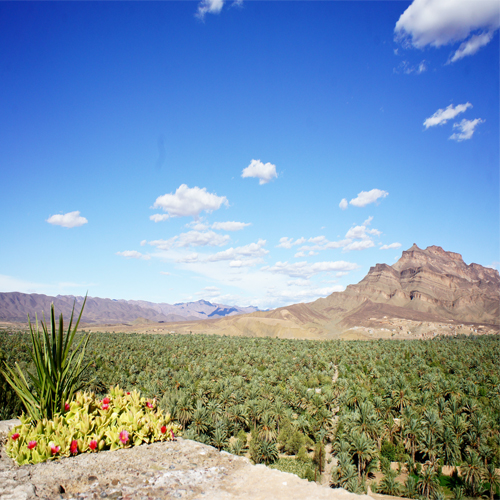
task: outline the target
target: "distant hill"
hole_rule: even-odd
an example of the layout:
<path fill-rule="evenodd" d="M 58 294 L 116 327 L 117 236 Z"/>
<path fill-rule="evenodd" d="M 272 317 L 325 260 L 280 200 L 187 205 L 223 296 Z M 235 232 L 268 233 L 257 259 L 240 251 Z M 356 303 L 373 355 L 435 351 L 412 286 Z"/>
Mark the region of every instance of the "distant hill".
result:
<path fill-rule="evenodd" d="M 172 325 L 172 329 L 181 333 L 186 331 L 233 335 L 286 337 L 291 338 L 332 338 L 357 326 L 368 328 L 375 325 L 389 334 L 402 325 L 401 320 L 412 322 L 413 327 L 421 327 L 420 331 L 450 331 L 448 325 L 461 323 L 491 325 L 497 330 L 500 323 L 500 276 L 498 271 L 474 263 L 466 265 L 460 254 L 446 251 L 438 246 L 430 246 L 424 250 L 415 245 L 403 252 L 402 256 L 394 265 L 376 264 L 358 284 L 348 286 L 344 292 L 338 292 L 310 303 L 292 305 L 265 312 L 261 311 L 233 318 L 223 318 L 218 321 Z M 467 331 L 474 331 L 473 326 Z"/>
<path fill-rule="evenodd" d="M 133 323 L 140 319 L 139 323 L 156 322 L 165 322 L 220 318 L 231 315 L 237 315 L 257 311 L 256 307 L 245 307 L 231 306 L 200 300 L 195 302 L 183 303 L 172 305 L 165 303 L 157 303 L 143 301 L 106 299 L 94 297 L 88 297 L 82 318 L 83 323 Z M 76 303 L 75 310 L 79 313 L 84 297 L 64 296 L 60 295 L 53 297 L 40 294 L 26 294 L 18 292 L 11 292 L 7 293 L 0 293 L 0 320 L 26 322 L 28 313 L 33 321 L 36 313 L 40 319 L 43 312 L 47 318 L 50 313 L 50 306 L 53 301 L 57 314 L 62 313 L 65 319 L 69 319 L 75 299 Z"/>

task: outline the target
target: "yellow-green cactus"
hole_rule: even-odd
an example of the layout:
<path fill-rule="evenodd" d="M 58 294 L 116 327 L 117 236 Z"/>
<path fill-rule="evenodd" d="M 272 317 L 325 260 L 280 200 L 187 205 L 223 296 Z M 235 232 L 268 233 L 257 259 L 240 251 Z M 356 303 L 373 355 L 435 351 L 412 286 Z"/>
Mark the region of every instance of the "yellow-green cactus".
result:
<path fill-rule="evenodd" d="M 169 414 L 164 415 L 161 409 L 157 408 L 155 402 L 142 398 L 137 390 L 127 394 L 118 387 L 111 388 L 109 396 L 99 401 L 93 393 L 76 393 L 73 401 L 66 403 L 64 413 L 54 415 L 52 420 L 43 419 L 32 423 L 30 418 L 24 414 L 21 418 L 21 424 L 9 432 L 6 448 L 6 453 L 19 464 L 37 463 L 83 453 L 132 447 L 145 443 L 173 440 L 182 427 L 172 421 Z"/>

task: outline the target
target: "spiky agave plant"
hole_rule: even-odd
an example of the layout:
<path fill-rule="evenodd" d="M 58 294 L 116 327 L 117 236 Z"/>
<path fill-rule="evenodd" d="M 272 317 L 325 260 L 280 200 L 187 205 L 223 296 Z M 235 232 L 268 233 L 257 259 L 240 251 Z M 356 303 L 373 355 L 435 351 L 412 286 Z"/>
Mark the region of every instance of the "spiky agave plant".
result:
<path fill-rule="evenodd" d="M 83 311 L 86 301 L 86 296 L 74 328 L 72 328 L 75 307 L 74 303 L 67 332 L 64 336 L 63 314 L 60 314 L 58 328 L 56 328 L 56 319 L 54 306 L 52 302 L 50 320 L 51 332 L 49 333 L 45 319 L 41 322 L 42 332 L 39 331 L 38 321 L 36 317 L 36 332 L 28 315 L 32 344 L 30 355 L 33 361 L 36 373 L 27 372 L 30 383 L 16 361 L 16 371 L 4 362 L 4 370 L 0 370 L 6 380 L 10 384 L 21 400 L 28 414 L 33 421 L 40 420 L 44 418 L 52 419 L 55 414 L 63 411 L 65 404 L 70 401 L 75 393 L 83 388 L 81 377 L 82 373 L 90 365 L 81 366 L 90 335 L 82 338 L 76 348 L 72 349 L 73 342 Z"/>

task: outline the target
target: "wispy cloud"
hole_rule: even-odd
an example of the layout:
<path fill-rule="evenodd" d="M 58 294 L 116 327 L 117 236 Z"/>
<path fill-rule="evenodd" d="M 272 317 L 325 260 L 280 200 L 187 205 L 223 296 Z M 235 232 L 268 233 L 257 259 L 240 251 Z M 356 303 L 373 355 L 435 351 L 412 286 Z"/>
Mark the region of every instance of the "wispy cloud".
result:
<path fill-rule="evenodd" d="M 287 262 L 278 262 L 273 266 L 266 266 L 260 269 L 262 270 L 276 274 L 283 274 L 291 277 L 304 278 L 309 278 L 320 273 L 334 271 L 351 271 L 356 269 L 360 266 L 354 263 L 343 261 L 328 261 L 312 263 L 304 262 L 291 263 Z"/>
<path fill-rule="evenodd" d="M 339 206 L 342 210 L 346 210 L 348 207 L 348 202 L 346 198 L 343 198 L 339 204 Z"/>
<path fill-rule="evenodd" d="M 336 249 L 342 249 L 344 253 L 353 250 L 361 250 L 373 247 L 375 244 L 372 239 L 373 236 L 379 236 L 383 233 L 377 229 L 368 227 L 373 219 L 372 215 L 360 225 L 353 225 L 347 232 L 344 239 L 337 241 L 330 241 L 323 235 L 312 237 L 307 240 L 304 238 L 300 238 L 294 241 L 292 238 L 281 238 L 278 247 L 289 249 L 296 245 L 301 245 L 293 257 L 297 258 L 302 258 L 308 256 L 317 255 L 320 251 Z M 302 245 L 306 241 L 311 244 Z"/>
<path fill-rule="evenodd" d="M 426 129 L 433 126 L 442 125 L 455 118 L 459 114 L 465 112 L 469 108 L 473 108 L 472 103 L 468 102 L 464 104 L 460 104 L 455 107 L 451 104 L 444 109 L 439 109 L 430 117 L 425 120 L 423 124 Z"/>
<path fill-rule="evenodd" d="M 125 250 L 127 251 L 117 252 L 116 251 L 116 255 L 118 255 L 122 256 L 126 258 L 140 259 L 145 260 L 150 260 L 151 257 L 149 255 L 143 254 L 137 251 L 133 250 Z"/>
<path fill-rule="evenodd" d="M 220 288 L 219 288 L 215 286 L 207 286 L 200 291 L 195 293 L 195 295 L 203 297 L 212 298 L 220 296 L 220 292 L 221 292 Z"/>
<path fill-rule="evenodd" d="M 243 229 L 251 225 L 251 223 L 247 223 L 231 221 L 226 221 L 228 222 L 217 222 L 213 223 L 211 227 L 216 230 L 231 231 L 238 231 Z"/>
<path fill-rule="evenodd" d="M 199 19 L 204 20 L 206 13 L 216 14 L 220 13 L 222 9 L 224 4 L 224 0 L 202 0 L 198 5 L 198 7 L 196 15 Z"/>
<path fill-rule="evenodd" d="M 170 216 L 167 214 L 154 214 L 149 217 L 149 218 L 155 222 L 160 222 L 169 219 Z"/>
<path fill-rule="evenodd" d="M 210 255 L 206 259 L 207 262 L 214 262 L 227 260 L 236 261 L 240 262 L 232 267 L 240 267 L 244 264 L 245 260 L 249 258 L 253 260 L 257 257 L 262 257 L 270 252 L 264 248 L 267 240 L 260 239 L 255 243 L 251 243 L 247 245 L 234 248 L 232 247 L 226 250 Z"/>
<path fill-rule="evenodd" d="M 59 214 L 51 216 L 45 221 L 53 225 L 57 225 L 68 228 L 78 227 L 88 223 L 88 220 L 84 217 L 80 216 L 80 211 L 74 211 L 64 214 Z"/>
<path fill-rule="evenodd" d="M 223 7 L 226 2 L 225 0 L 203 0 L 199 2 L 197 11 L 195 15 L 197 17 L 201 20 L 204 21 L 206 14 L 219 14 Z M 234 0 L 231 4 L 232 6 L 241 7 L 243 4 L 243 0 Z"/>
<path fill-rule="evenodd" d="M 350 200 L 349 204 L 358 207 L 364 207 L 369 204 L 376 202 L 379 198 L 385 198 L 389 193 L 383 190 L 377 189 L 373 189 L 369 191 L 361 191 L 356 198 Z"/>
<path fill-rule="evenodd" d="M 300 245 L 306 242 L 307 240 L 303 237 L 299 238 L 294 241 L 293 242 L 293 238 L 286 237 L 282 237 L 281 239 L 280 237 L 279 244 L 276 246 L 279 248 L 284 248 L 288 249 L 292 248 L 292 246 Z"/>
<path fill-rule="evenodd" d="M 401 243 L 396 242 L 388 245 L 382 245 L 380 248 L 380 250 L 395 249 L 401 247 Z"/>
<path fill-rule="evenodd" d="M 224 196 L 217 196 L 216 194 L 207 192 L 206 188 L 198 188 L 200 187 L 189 188 L 186 184 L 182 184 L 174 193 L 166 194 L 157 198 L 152 208 L 160 208 L 167 212 L 168 217 L 180 217 L 187 216 L 198 217 L 201 212 L 205 212 L 210 213 L 220 208 L 223 204 L 228 206 L 228 199 Z M 160 220 L 165 220 L 165 215 L 160 216 Z M 156 216 L 149 217 L 156 221 L 152 218 Z"/>
<path fill-rule="evenodd" d="M 278 177 L 276 170 L 276 166 L 270 163 L 263 163 L 259 160 L 252 160 L 248 167 L 242 170 L 241 178 L 259 178 L 259 185 L 265 184 Z"/>
<path fill-rule="evenodd" d="M 463 58 L 474 54 L 482 47 L 488 44 L 491 40 L 493 38 L 494 32 L 490 31 L 472 36 L 470 39 L 462 43 L 458 49 L 450 57 L 446 64 L 453 63 Z"/>
<path fill-rule="evenodd" d="M 422 60 L 419 64 L 415 65 L 410 64 L 408 61 L 404 60 L 399 64 L 397 68 L 394 68 L 393 72 L 399 74 L 403 73 L 408 75 L 413 73 L 417 74 L 421 74 L 427 70 L 427 64 L 426 60 Z"/>
<path fill-rule="evenodd" d="M 470 139 L 473 136 L 475 129 L 480 123 L 484 123 L 485 120 L 478 118 L 477 119 L 471 120 L 464 119 L 460 122 L 453 125 L 453 129 L 457 129 L 459 131 L 452 134 L 449 139 L 459 142 Z"/>
<path fill-rule="evenodd" d="M 150 241 L 149 245 L 154 246 L 162 250 L 168 250 L 172 248 L 181 248 L 201 246 L 224 246 L 230 241 L 230 237 L 227 235 L 221 235 L 212 231 L 204 231 L 206 232 L 192 230 L 185 233 L 182 233 L 166 240 L 161 239 Z"/>

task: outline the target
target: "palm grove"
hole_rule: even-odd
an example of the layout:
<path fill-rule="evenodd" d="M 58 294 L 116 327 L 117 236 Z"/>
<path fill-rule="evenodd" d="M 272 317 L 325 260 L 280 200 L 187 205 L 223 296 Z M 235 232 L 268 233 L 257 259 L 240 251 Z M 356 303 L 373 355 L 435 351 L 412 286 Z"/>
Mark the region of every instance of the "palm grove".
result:
<path fill-rule="evenodd" d="M 330 483 L 358 493 L 365 492 L 368 484 L 379 492 L 411 498 L 477 497 L 484 494 L 493 499 L 500 483 L 496 468 L 500 467 L 500 337 L 439 338 L 432 341 L 317 341 L 184 335 L 92 334 L 87 348 L 86 361 L 91 363 L 84 380 L 87 389 L 103 395 L 115 383 L 126 390 L 138 389 L 147 397 L 156 398 L 158 404 L 182 425 L 183 436 L 238 454 L 248 453 L 254 462 L 270 464 L 312 479 L 324 470 L 324 461 L 335 459 Z M 19 333 L 1 333 L 0 354 L 11 365 L 16 361 L 29 370 L 29 337 Z M 0 418 L 9 418 L 20 414 L 20 404 L 4 380 L 0 378 Z M 391 463 L 408 472 L 404 482 L 396 480 L 397 473 Z M 442 466 L 452 466 L 456 471 L 446 480 L 441 474 Z M 377 485 L 373 481 L 373 474 L 379 471 L 383 474 Z"/>

